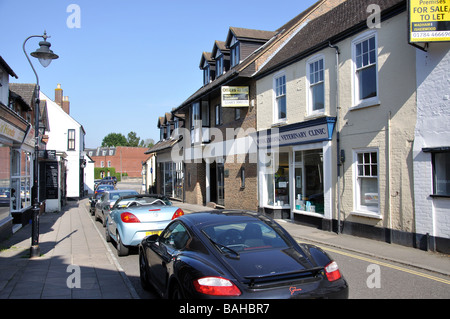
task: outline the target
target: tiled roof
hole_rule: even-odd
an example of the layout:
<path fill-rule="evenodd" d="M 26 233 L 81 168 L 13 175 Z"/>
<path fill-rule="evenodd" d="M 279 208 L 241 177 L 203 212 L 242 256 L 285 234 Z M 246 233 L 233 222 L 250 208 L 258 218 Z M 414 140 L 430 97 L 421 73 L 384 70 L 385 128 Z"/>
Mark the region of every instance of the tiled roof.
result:
<path fill-rule="evenodd" d="M 276 70 L 284 65 L 320 50 L 327 46 L 330 42 L 334 44 L 356 32 L 360 32 L 362 28 L 367 28 L 367 20 L 370 14 L 367 11 L 368 6 L 372 4 L 379 5 L 383 15 L 388 13 L 397 9 L 406 8 L 406 0 L 347 0 L 335 8 L 321 16 L 311 21 L 287 43 L 284 46 L 269 62 L 257 73 L 257 77 Z"/>
<path fill-rule="evenodd" d="M 10 83 L 9 86 L 10 91 L 11 91 L 18 95 L 22 97 L 22 98 L 30 107 L 35 104 L 33 102 L 36 97 L 35 95 L 36 93 L 36 84 L 13 83 L 12 83 Z"/>

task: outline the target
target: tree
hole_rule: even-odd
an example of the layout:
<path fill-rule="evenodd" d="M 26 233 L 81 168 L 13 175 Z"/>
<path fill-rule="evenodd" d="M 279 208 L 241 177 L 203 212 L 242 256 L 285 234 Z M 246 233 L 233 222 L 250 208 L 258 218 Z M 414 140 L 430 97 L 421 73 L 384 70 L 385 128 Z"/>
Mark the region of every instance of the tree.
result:
<path fill-rule="evenodd" d="M 128 133 L 127 141 L 128 145 L 126 146 L 135 147 L 139 146 L 140 139 L 141 138 L 136 136 L 138 135 L 134 132 L 132 131 Z"/>
<path fill-rule="evenodd" d="M 111 133 L 104 137 L 101 147 L 121 146 L 128 146 L 128 142 L 126 138 L 123 134 L 119 133 Z"/>

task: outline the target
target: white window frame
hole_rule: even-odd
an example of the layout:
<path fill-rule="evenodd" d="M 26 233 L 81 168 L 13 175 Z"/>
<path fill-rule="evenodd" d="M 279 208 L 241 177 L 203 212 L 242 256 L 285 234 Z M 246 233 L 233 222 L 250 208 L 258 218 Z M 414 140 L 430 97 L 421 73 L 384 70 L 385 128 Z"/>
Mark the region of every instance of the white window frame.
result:
<path fill-rule="evenodd" d="M 379 51 L 378 42 L 378 34 L 376 30 L 372 30 L 367 32 L 366 32 L 355 38 L 352 42 L 352 65 L 353 101 L 353 109 L 371 106 L 378 105 L 380 104 L 379 99 L 379 78 L 378 49 Z M 360 99 L 360 89 L 359 82 L 358 71 L 366 69 L 374 65 L 375 65 L 376 75 L 376 96 L 364 99 Z M 357 57 L 356 46 L 361 43 L 362 43 L 374 37 L 375 39 L 375 62 L 361 67 L 362 68 L 357 68 Z"/>
<path fill-rule="evenodd" d="M 351 214 L 374 218 L 382 219 L 380 207 L 380 161 L 379 150 L 376 148 L 366 148 L 362 149 L 357 149 L 353 150 L 353 184 L 354 206 L 354 210 Z M 377 183 L 378 203 L 376 207 L 361 204 L 361 178 L 367 179 L 372 178 L 377 179 Z M 359 162 L 358 161 L 358 154 L 364 154 L 366 153 L 376 153 L 377 157 L 377 173 L 376 177 L 372 172 L 368 175 L 363 176 L 359 176 L 358 169 Z M 368 165 L 368 163 L 362 163 Z"/>
<path fill-rule="evenodd" d="M 282 123 L 286 123 L 287 121 L 287 82 L 286 73 L 283 71 L 274 75 L 273 80 L 273 114 L 274 124 Z M 284 118 L 280 118 L 279 115 L 279 109 L 278 100 L 282 98 L 286 99 L 285 100 L 286 106 L 286 115 Z M 278 89 L 277 80 L 284 77 L 284 88 L 285 89 L 278 93 Z"/>
<path fill-rule="evenodd" d="M 307 111 L 308 116 L 312 116 L 321 115 L 325 113 L 325 102 L 326 104 L 325 97 L 325 56 L 322 54 L 313 57 L 306 61 L 306 71 L 307 77 L 306 81 L 307 89 Z M 322 83 L 324 87 L 324 92 L 323 96 L 324 104 L 322 109 L 313 110 L 313 96 L 312 91 L 313 87 Z M 322 79 L 312 84 L 311 78 L 312 74 L 311 73 L 310 66 L 321 60 L 323 61 L 322 75 Z"/>

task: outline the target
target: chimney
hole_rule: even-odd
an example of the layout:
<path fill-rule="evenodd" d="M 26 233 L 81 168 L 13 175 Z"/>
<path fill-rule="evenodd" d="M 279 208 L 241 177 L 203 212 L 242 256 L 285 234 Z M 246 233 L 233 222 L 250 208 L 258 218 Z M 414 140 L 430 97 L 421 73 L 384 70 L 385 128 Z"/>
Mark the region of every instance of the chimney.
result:
<path fill-rule="evenodd" d="M 61 88 L 61 84 L 58 84 L 56 89 L 55 90 L 55 103 L 56 103 L 61 106 L 62 106 L 63 98 L 63 90 Z"/>
<path fill-rule="evenodd" d="M 70 115 L 70 105 L 69 98 L 68 96 L 64 96 L 63 99 L 62 104 L 62 108 L 66 113 Z"/>

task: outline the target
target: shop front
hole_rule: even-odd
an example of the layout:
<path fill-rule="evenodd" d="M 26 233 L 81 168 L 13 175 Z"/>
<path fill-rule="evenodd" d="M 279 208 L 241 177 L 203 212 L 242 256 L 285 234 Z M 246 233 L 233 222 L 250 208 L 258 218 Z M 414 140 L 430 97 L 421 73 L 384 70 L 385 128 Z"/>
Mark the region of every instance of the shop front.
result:
<path fill-rule="evenodd" d="M 259 210 L 274 218 L 295 219 L 306 219 L 310 218 L 332 220 L 332 205 L 333 165 L 332 136 L 336 119 L 328 117 L 318 119 L 271 129 L 266 131 L 258 132 L 259 160 Z"/>
<path fill-rule="evenodd" d="M 1 105 L 0 115 L 0 238 L 9 236 L 13 230 L 13 224 L 19 224 L 24 223 L 27 215 L 31 207 L 31 189 L 33 185 L 32 177 L 33 149 L 34 140 L 31 138 L 34 133 L 34 129 L 30 129 L 29 124 L 9 109 Z"/>

